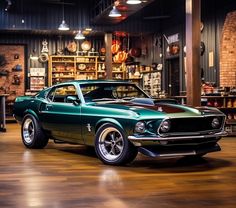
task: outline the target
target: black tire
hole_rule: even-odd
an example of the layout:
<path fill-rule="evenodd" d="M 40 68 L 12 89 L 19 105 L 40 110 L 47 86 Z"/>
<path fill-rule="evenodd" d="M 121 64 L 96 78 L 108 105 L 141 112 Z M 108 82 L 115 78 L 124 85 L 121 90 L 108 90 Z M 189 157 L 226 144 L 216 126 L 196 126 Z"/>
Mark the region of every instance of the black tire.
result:
<path fill-rule="evenodd" d="M 107 123 L 105 123 L 100 127 L 96 133 L 95 144 L 95 150 L 98 157 L 104 164 L 113 165 L 124 165 L 134 160 L 137 155 L 138 152 L 136 147 L 127 139 L 123 130 L 119 127 L 113 124 Z"/>
<path fill-rule="evenodd" d="M 36 149 L 41 149 L 45 147 L 48 143 L 49 138 L 47 137 L 40 126 L 38 121 L 37 120 L 33 115 L 29 114 L 27 114 L 23 119 L 22 125 L 21 128 L 21 134 L 23 143 L 27 148 Z"/>

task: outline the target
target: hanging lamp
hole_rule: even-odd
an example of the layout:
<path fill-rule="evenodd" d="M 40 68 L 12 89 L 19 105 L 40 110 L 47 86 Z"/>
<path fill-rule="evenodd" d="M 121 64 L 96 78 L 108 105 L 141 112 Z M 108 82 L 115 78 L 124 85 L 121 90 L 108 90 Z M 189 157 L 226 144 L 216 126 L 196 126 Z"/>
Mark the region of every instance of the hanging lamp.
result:
<path fill-rule="evenodd" d="M 129 4 L 133 4 L 134 5 L 135 4 L 139 4 L 143 2 L 140 0 L 127 0 L 126 3 Z"/>
<path fill-rule="evenodd" d="M 59 25 L 58 30 L 67 31 L 69 30 L 69 26 L 66 24 L 64 16 L 64 3 L 63 1 L 62 8 L 62 14 L 63 20 L 62 18 L 62 23 Z"/>
<path fill-rule="evenodd" d="M 121 15 L 121 13 L 117 10 L 116 6 L 113 6 L 113 9 L 111 11 L 110 10 L 109 17 L 120 17 Z"/>
<path fill-rule="evenodd" d="M 81 40 L 85 39 L 85 37 L 82 33 L 80 29 L 74 38 L 77 40 Z"/>

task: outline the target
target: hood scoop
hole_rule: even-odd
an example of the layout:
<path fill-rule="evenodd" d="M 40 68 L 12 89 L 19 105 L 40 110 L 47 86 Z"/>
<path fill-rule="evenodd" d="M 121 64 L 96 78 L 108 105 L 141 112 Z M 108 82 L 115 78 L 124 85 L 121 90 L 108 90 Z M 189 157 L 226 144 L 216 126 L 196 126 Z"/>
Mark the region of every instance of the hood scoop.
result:
<path fill-rule="evenodd" d="M 149 98 L 135 98 L 130 101 L 131 102 L 131 106 L 137 107 L 141 107 L 146 108 L 148 109 L 157 111 L 167 113 L 181 113 L 186 111 L 180 107 L 182 106 L 171 105 L 173 104 L 177 104 L 177 101 L 173 99 L 160 99 L 156 100 Z"/>

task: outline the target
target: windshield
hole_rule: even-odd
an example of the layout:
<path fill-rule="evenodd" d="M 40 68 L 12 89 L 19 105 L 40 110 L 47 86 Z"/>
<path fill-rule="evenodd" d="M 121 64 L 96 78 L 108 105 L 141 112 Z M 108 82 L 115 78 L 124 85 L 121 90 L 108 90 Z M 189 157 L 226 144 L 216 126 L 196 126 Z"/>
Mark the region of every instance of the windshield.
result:
<path fill-rule="evenodd" d="M 98 84 L 81 84 L 80 86 L 85 102 L 92 102 L 107 101 L 111 101 L 119 99 L 128 100 L 130 100 L 136 98 L 148 98 L 148 95 L 147 95 L 139 88 L 134 84 L 124 83 L 100 83 Z"/>

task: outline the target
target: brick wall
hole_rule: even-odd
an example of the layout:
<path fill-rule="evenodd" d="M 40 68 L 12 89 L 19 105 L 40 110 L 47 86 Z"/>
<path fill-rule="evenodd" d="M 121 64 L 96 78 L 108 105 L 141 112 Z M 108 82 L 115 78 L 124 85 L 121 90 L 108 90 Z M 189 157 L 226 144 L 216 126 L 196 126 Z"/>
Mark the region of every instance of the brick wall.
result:
<path fill-rule="evenodd" d="M 220 50 L 220 86 L 225 87 L 227 86 L 232 87 L 236 87 L 236 11 L 235 11 L 228 13 L 223 27 L 221 43 Z"/>
<path fill-rule="evenodd" d="M 25 58 L 24 51 L 25 49 L 23 45 L 0 45 L 0 54 L 5 56 L 7 62 L 6 66 L 2 67 L 1 66 L 1 70 L 7 71 L 9 75 L 5 76 L 0 76 L 0 93 L 6 93 L 10 95 L 7 97 L 7 101 L 10 102 L 12 101 L 18 96 L 24 95 L 25 89 Z M 15 70 L 15 69 L 17 65 L 21 66 L 22 70 Z M 19 82 L 17 82 L 18 77 L 19 78 Z"/>

